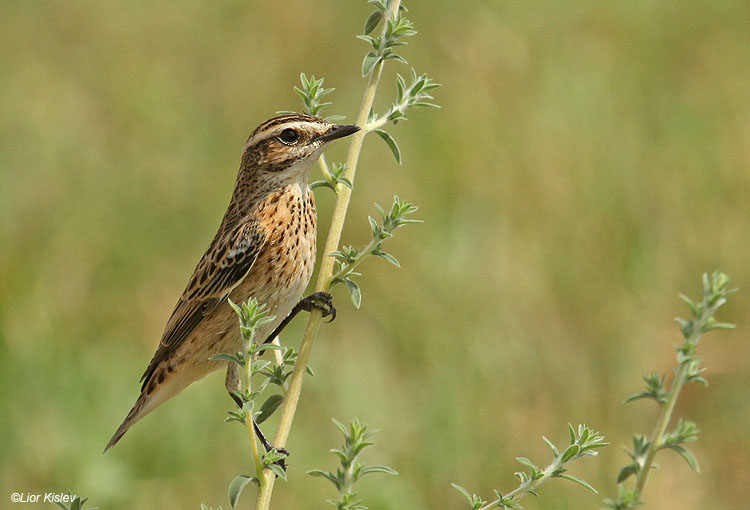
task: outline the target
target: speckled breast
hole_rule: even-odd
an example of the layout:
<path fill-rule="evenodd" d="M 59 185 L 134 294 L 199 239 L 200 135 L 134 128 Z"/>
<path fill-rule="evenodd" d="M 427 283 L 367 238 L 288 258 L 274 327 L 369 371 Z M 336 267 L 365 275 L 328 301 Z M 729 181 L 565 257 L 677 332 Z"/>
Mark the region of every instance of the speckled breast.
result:
<path fill-rule="evenodd" d="M 260 223 L 266 237 L 266 241 L 248 275 L 232 294 L 231 299 L 245 300 L 252 296 L 269 307 L 271 314 L 276 316 L 275 324 L 282 320 L 299 300 L 308 284 L 314 268 L 316 253 L 316 212 L 313 192 L 306 187 L 295 184 L 268 197 L 259 213 Z"/>

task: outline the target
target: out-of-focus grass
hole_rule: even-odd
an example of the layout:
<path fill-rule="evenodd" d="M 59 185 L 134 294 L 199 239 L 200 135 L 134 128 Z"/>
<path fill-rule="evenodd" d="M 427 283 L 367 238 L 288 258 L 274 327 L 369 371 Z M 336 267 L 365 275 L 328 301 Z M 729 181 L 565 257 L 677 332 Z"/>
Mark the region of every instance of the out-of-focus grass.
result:
<path fill-rule="evenodd" d="M 405 166 L 399 168 L 376 138 L 366 145 L 344 242 L 364 241 L 372 202 L 389 203 L 393 192 L 419 204 L 424 224 L 399 234 L 390 246 L 404 268 L 367 262 L 362 310 L 356 313 L 340 293 L 338 321 L 325 328 L 312 359 L 318 376 L 307 380 L 291 440 L 290 481 L 273 496 L 279 508 L 306 507 L 331 495 L 328 486 L 302 473 L 330 462 L 325 452 L 338 441 L 329 417 L 358 417 L 380 431 L 372 459 L 396 467 L 402 476 L 363 483 L 362 494 L 371 508 L 462 508 L 450 480 L 484 492 L 512 481 L 514 456 L 547 456 L 539 436 L 564 437 L 566 422 L 589 422 L 615 445 L 576 469 L 598 488 L 610 494 L 632 430 L 648 432 L 656 411 L 645 404 L 620 405 L 621 399 L 640 387 L 640 375 L 652 369 L 669 370 L 680 334 L 670 318 L 684 311 L 675 294 L 698 292 L 700 272 L 721 268 L 742 288 L 750 287 L 750 11 L 745 1 L 579 2 L 408 2 L 420 34 L 404 52 L 410 61 L 445 85 L 436 94 L 444 110 L 419 112 L 393 130 L 404 152 Z M 138 380 L 177 296 L 215 229 L 230 194 L 243 142 L 254 126 L 278 110 L 298 108 L 291 89 L 300 71 L 326 77 L 326 86 L 337 86 L 335 113 L 354 115 L 363 85 L 358 73 L 364 46 L 352 38 L 369 10 L 358 3 L 139 2 L 109 3 L 90 1 L 5 1 L 0 6 L 0 389 L 4 407 L 0 424 L 0 494 L 74 490 L 101 508 L 197 508 L 200 502 L 226 506 L 226 482 L 250 466 L 241 428 L 221 424 L 229 403 L 217 374 L 192 387 L 139 424 L 105 457 L 99 453 L 137 395 Z M 739 325 L 738 332 L 709 336 L 702 347 L 711 388 L 688 387 L 678 413 L 698 422 L 704 433 L 695 447 L 703 472 L 696 476 L 677 458 L 664 457 L 644 496 L 663 509 L 737 508 L 746 497 L 750 384 L 747 327 L 748 292 L 741 292 L 720 316 Z M 544 508 L 598 508 L 599 498 L 563 484 L 545 487 Z M 329 217 L 331 197 L 320 193 L 321 223 Z M 383 105 L 394 87 L 388 78 L 379 97 Z M 298 322 L 286 338 L 300 338 Z"/>

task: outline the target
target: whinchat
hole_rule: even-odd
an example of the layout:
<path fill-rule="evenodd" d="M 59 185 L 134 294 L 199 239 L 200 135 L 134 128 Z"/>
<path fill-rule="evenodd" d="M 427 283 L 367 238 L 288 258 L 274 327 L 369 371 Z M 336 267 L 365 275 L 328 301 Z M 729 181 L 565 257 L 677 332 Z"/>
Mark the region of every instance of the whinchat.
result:
<path fill-rule="evenodd" d="M 196 268 L 168 321 L 157 349 L 143 376 L 140 396 L 106 447 L 105 451 L 117 443 L 132 425 L 193 382 L 213 371 L 227 366 L 227 362 L 208 360 L 213 355 L 241 351 L 242 343 L 237 317 L 226 298 L 238 303 L 253 297 L 260 303 L 264 303 L 276 319 L 257 330 L 257 338 L 264 339 L 286 323 L 290 315 L 311 306 L 322 307 L 329 314 L 333 313 L 329 295 L 317 294 L 311 299 L 299 301 L 312 275 L 316 254 L 316 213 L 314 197 L 307 183 L 311 169 L 330 141 L 353 134 L 361 128 L 354 125 L 335 125 L 321 118 L 300 114 L 287 114 L 270 119 L 256 128 L 245 144 L 233 194 L 217 233 Z M 227 390 L 235 389 L 237 382 L 230 365 L 227 372 Z"/>

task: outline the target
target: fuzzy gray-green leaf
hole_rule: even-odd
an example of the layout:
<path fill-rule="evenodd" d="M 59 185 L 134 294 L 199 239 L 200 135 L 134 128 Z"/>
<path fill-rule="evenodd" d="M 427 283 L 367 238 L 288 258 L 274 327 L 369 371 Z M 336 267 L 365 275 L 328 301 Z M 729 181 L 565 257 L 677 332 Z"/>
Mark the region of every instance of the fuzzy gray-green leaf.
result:
<path fill-rule="evenodd" d="M 245 475 L 239 475 L 233 479 L 229 486 L 229 498 L 230 504 L 232 508 L 236 508 L 239 497 L 242 491 L 247 484 L 251 482 L 255 478 Z"/>
<path fill-rule="evenodd" d="M 685 448 L 679 445 L 674 444 L 670 444 L 665 446 L 665 447 L 673 450 L 679 454 L 688 464 L 695 472 L 701 472 L 697 461 L 691 452 Z"/>
<path fill-rule="evenodd" d="M 366 35 L 373 31 L 381 21 L 383 17 L 383 12 L 377 10 L 370 14 L 370 15 L 367 19 L 365 24 L 363 33 Z"/>
<path fill-rule="evenodd" d="M 402 163 L 400 150 L 394 138 L 390 134 L 385 131 L 381 129 L 375 129 L 374 132 L 378 134 L 386 143 L 391 150 L 397 162 L 400 164 Z"/>
<path fill-rule="evenodd" d="M 353 304 L 358 310 L 360 307 L 362 298 L 360 289 L 357 283 L 353 281 L 346 277 L 343 281 L 350 293 Z"/>
<path fill-rule="evenodd" d="M 273 414 L 278 407 L 284 400 L 283 396 L 279 394 L 273 394 L 265 401 L 261 407 L 259 414 L 255 418 L 257 425 L 262 423 Z"/>
<path fill-rule="evenodd" d="M 574 476 L 566 474 L 561 474 L 563 475 L 558 475 L 559 478 L 563 478 L 571 481 L 587 489 L 596 494 L 599 493 L 592 486 L 585 481 Z"/>
<path fill-rule="evenodd" d="M 369 52 L 363 59 L 362 68 L 362 76 L 364 77 L 368 76 L 377 63 L 381 60 L 381 57 L 377 55 L 373 52 Z"/>

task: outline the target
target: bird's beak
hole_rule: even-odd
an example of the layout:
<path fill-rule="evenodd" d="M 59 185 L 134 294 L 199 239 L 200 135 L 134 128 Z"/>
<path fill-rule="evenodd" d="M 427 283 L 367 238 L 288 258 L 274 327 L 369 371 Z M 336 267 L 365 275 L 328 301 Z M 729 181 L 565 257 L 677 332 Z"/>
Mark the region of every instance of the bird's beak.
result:
<path fill-rule="evenodd" d="M 318 139 L 325 143 L 337 139 L 348 136 L 360 130 L 361 128 L 355 125 L 334 125 L 324 134 Z"/>

